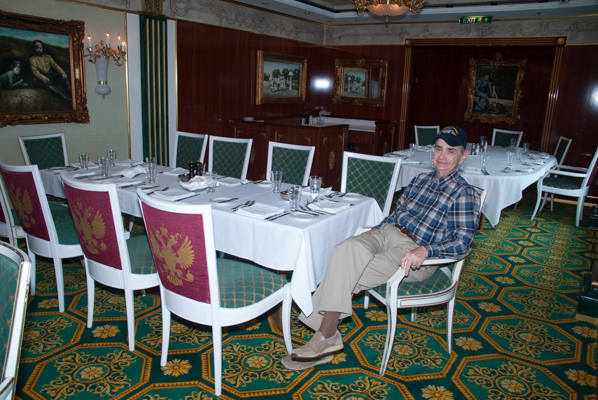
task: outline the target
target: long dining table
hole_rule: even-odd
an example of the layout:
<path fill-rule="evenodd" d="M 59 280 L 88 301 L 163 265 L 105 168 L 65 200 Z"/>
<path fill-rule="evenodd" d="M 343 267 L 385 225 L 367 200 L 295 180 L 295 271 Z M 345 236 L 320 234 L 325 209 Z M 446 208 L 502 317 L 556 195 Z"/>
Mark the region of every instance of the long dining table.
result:
<path fill-rule="evenodd" d="M 459 169 L 460 174 L 469 184 L 487 190 L 488 194 L 482 212 L 493 226 L 498 225 L 501 215 L 501 210 L 520 201 L 522 197 L 524 189 L 536 182 L 551 168 L 557 164 L 556 157 L 543 153 L 533 152 L 521 155 L 521 160 L 514 160 L 511 167 L 507 168 L 507 149 L 499 146 L 487 146 L 488 161 L 486 170 L 487 174 L 483 173 L 480 166 L 480 155 L 469 155 Z M 434 167 L 430 163 L 429 151 L 432 146 L 420 146 L 413 156 L 407 158 L 408 150 L 398 151 L 384 155 L 390 157 L 403 157 L 397 186 L 398 190 L 408 185 L 411 180 L 419 174 L 433 171 Z"/>
<path fill-rule="evenodd" d="M 246 259 L 268 268 L 280 271 L 292 271 L 291 288 L 293 299 L 301 310 L 308 315 L 313 311 L 311 295 L 323 278 L 334 246 L 356 233 L 359 227 L 377 225 L 383 218 L 383 214 L 375 199 L 368 197 L 352 198 L 334 197 L 334 201 L 345 202 L 353 205 L 334 214 L 322 214 L 311 220 L 295 219 L 289 214 L 271 221 L 253 218 L 232 211 L 233 207 L 251 200 L 260 203 L 281 208 L 288 211 L 290 202 L 282 199 L 279 193 L 273 193 L 271 185 L 245 181 L 230 185 L 220 184 L 214 192 L 202 191 L 196 196 L 179 201 L 186 204 L 211 204 L 214 223 L 214 231 L 216 250 Z M 121 212 L 138 217 L 142 217 L 135 187 L 118 188 L 118 193 Z M 47 194 L 62 198 L 66 198 L 58 170 L 41 170 L 41 176 Z M 168 173 L 173 169 L 159 166 L 155 185 L 161 188 L 168 187 L 172 188 L 179 187 L 179 177 Z M 132 178 L 115 177 L 108 180 L 118 184 L 132 182 L 147 181 L 147 174 L 142 174 Z M 219 197 L 238 199 L 224 204 L 210 201 Z M 122 166 L 110 167 L 109 174 L 122 170 Z M 82 171 L 64 172 L 74 177 Z M 105 181 L 91 181 L 100 183 Z M 283 191 L 287 185 L 283 184 Z"/>

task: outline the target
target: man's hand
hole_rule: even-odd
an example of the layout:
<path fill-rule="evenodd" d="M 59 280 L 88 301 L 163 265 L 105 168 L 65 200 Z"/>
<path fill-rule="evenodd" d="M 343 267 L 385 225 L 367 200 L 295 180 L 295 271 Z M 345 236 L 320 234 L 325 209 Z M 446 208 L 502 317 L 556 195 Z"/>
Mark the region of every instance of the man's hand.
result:
<path fill-rule="evenodd" d="M 369 231 L 363 232 L 366 233 L 379 233 L 379 231 L 375 228 L 370 229 Z"/>
<path fill-rule="evenodd" d="M 43 83 L 49 83 L 50 81 L 50 79 L 45 76 L 42 75 L 43 79 L 42 80 Z"/>
<path fill-rule="evenodd" d="M 400 265 L 404 267 L 406 277 L 408 276 L 411 269 L 419 269 L 424 261 L 428 256 L 428 252 L 425 247 L 422 246 L 410 251 L 404 255 L 400 261 Z"/>
<path fill-rule="evenodd" d="M 63 79 L 66 79 L 67 77 L 67 75 L 68 74 L 64 73 L 61 75 Z"/>

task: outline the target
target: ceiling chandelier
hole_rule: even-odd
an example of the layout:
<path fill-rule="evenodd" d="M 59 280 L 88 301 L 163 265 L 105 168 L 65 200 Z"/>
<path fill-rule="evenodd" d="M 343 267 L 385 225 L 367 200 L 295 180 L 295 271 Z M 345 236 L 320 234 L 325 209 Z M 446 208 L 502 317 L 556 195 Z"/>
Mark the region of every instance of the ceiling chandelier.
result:
<path fill-rule="evenodd" d="M 374 14 L 387 17 L 385 18 L 388 23 L 388 17 L 401 15 L 410 10 L 413 14 L 417 14 L 423 6 L 425 0 L 355 0 L 355 4 L 358 13 L 363 13 L 366 9 L 370 12 Z"/>

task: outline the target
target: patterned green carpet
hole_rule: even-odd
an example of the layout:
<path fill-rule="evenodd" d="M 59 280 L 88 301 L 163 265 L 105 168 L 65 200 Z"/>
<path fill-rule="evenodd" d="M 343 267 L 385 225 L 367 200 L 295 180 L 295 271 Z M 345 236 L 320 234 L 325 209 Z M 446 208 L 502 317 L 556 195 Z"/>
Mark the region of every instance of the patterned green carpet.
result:
<path fill-rule="evenodd" d="M 573 206 L 556 204 L 554 212 L 545 211 L 534 221 L 529 220 L 535 199 L 528 196 L 516 210 L 508 209 L 496 230 L 477 234 L 474 250 L 466 262 L 459 288 L 454 324 L 453 354 L 446 352 L 445 307 L 434 307 L 419 313 L 417 322 L 410 322 L 408 313 L 400 313 L 393 353 L 385 377 L 377 375 L 386 333 L 386 311 L 376 303 L 364 311 L 362 297 L 355 300 L 353 317 L 341 325 L 346 348 L 329 364 L 300 372 L 283 369 L 279 360 L 286 354 L 281 333 L 269 317 L 226 331 L 223 338 L 223 399 L 257 398 L 338 400 L 385 399 L 596 399 L 597 328 L 574 318 L 582 277 L 598 259 L 598 232 L 587 229 L 588 214 L 579 229 L 573 226 Z M 87 300 L 84 269 L 75 261 L 65 262 L 65 288 L 67 311 L 59 314 L 53 267 L 49 260 L 38 259 L 37 291 L 28 308 L 19 374 L 17 394 L 20 399 L 139 399 L 152 400 L 213 398 L 211 330 L 173 319 L 168 365 L 159 366 L 161 330 L 160 303 L 156 295 L 136 296 L 136 351 L 128 352 L 124 296 L 117 291 L 96 287 L 96 307 L 93 328 L 86 328 Z M 306 342 L 311 335 L 293 313 L 293 343 L 296 347 Z"/>

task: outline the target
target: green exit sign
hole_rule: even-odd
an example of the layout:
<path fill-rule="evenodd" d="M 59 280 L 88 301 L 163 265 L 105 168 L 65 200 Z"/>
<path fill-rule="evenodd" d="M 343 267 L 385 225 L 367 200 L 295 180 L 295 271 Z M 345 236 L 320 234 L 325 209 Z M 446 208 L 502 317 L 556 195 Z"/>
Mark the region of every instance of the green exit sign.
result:
<path fill-rule="evenodd" d="M 462 24 L 473 24 L 492 23 L 493 16 L 465 16 L 459 18 L 459 23 Z"/>

